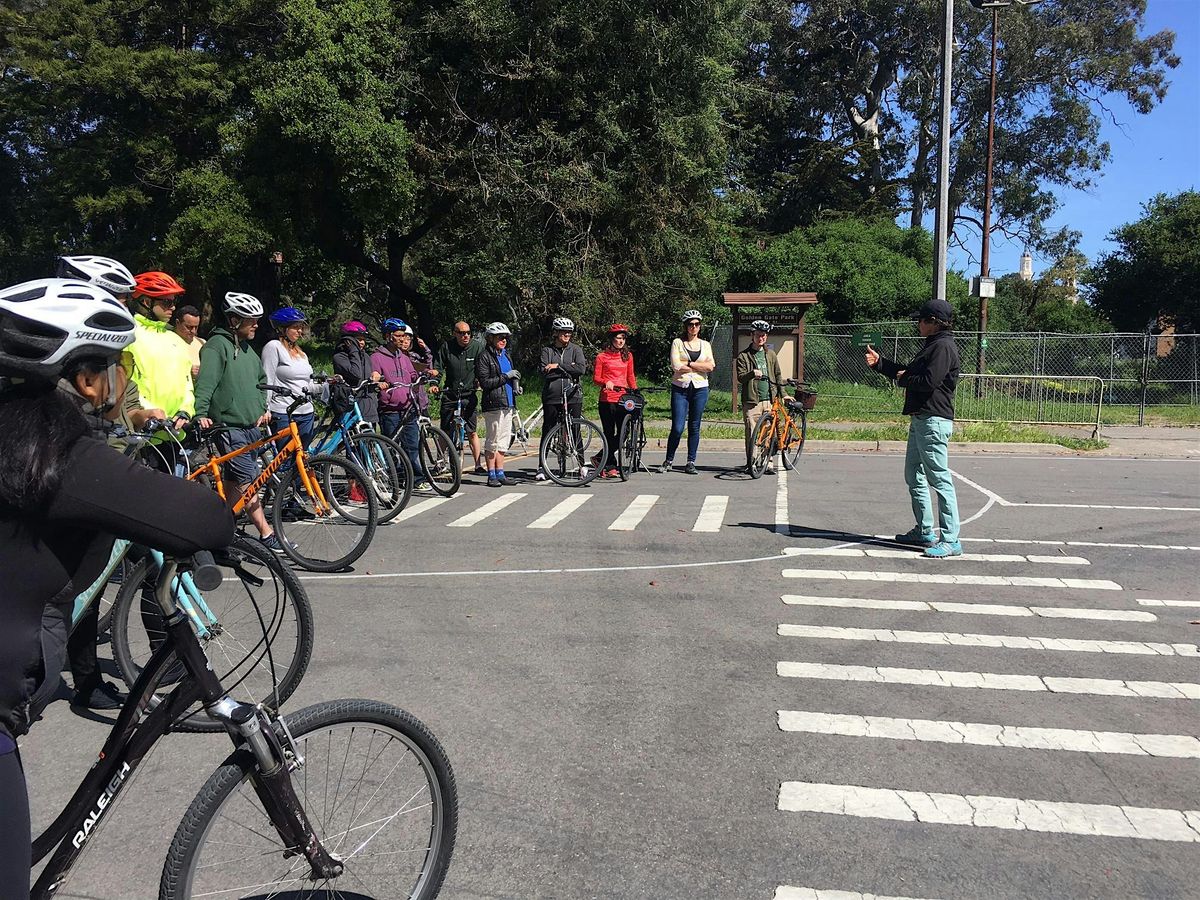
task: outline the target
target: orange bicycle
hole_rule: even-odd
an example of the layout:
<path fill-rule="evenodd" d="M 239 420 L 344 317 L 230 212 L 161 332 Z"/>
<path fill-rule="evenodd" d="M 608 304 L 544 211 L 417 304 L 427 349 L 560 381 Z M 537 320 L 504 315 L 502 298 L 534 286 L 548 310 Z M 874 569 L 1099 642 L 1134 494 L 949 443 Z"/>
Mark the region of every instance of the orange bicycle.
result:
<path fill-rule="evenodd" d="M 305 394 L 297 395 L 285 388 L 267 385 L 265 389 L 293 397 L 287 427 L 229 453 L 214 452 L 211 440 L 225 428 L 208 429 L 203 436 L 211 452 L 206 462 L 189 472 L 188 479 L 210 484 L 224 499 L 228 499 L 222 477 L 222 465 L 235 457 L 264 448 L 274 449 L 274 455 L 264 463 L 261 473 L 242 490 L 232 508 L 234 513 L 240 515 L 265 486 L 272 482 L 271 520 L 285 554 L 300 567 L 310 571 L 331 572 L 346 569 L 366 551 L 374 535 L 378 518 L 378 502 L 366 475 L 357 464 L 343 457 L 323 454 L 310 455 L 304 450 L 297 427 L 291 415 L 294 410 L 311 399 Z M 278 477 L 287 461 L 294 460 L 294 471 Z"/>
<path fill-rule="evenodd" d="M 814 408 L 817 395 L 807 384 L 788 378 L 785 386 L 797 388 L 795 398 L 782 396 L 783 385 L 776 383 L 780 391 L 769 410 L 757 422 L 752 438 L 753 451 L 749 471 L 752 478 L 759 479 L 776 453 L 781 453 L 784 467 L 789 470 L 794 469 L 803 450 L 807 428 L 807 412 Z"/>

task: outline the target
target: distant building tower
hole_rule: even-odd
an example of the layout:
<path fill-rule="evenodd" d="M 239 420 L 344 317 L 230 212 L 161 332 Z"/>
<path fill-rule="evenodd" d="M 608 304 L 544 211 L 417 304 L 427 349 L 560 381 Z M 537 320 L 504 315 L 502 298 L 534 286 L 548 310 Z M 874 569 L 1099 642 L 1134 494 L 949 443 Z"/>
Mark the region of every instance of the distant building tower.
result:
<path fill-rule="evenodd" d="M 1033 281 L 1032 257 L 1027 250 L 1021 255 L 1019 277 L 1024 281 Z"/>

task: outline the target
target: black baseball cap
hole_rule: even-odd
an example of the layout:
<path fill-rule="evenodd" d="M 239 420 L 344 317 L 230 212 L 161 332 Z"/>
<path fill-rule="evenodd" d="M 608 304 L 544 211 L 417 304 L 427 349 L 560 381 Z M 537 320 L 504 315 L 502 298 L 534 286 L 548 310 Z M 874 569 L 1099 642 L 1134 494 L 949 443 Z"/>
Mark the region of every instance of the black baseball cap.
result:
<path fill-rule="evenodd" d="M 954 316 L 953 307 L 946 301 L 942 299 L 936 299 L 925 302 L 913 316 L 914 319 L 936 319 L 943 322 L 952 323 Z"/>

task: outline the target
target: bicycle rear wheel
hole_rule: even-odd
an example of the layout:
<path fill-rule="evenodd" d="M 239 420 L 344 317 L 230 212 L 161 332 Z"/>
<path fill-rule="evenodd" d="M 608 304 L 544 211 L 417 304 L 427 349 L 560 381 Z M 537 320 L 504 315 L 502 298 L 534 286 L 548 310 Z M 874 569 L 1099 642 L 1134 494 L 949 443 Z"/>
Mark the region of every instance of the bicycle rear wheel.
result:
<path fill-rule="evenodd" d="M 172 842 L 160 881 L 160 900 L 188 900 L 201 896 L 255 898 L 358 898 L 430 900 L 438 895 L 453 852 L 457 825 L 457 794 L 453 771 L 439 742 L 419 720 L 399 708 L 369 700 L 338 700 L 315 705 L 285 717 L 304 764 L 290 773 L 291 783 L 307 817 L 326 849 L 345 863 L 342 876 L 315 884 L 305 857 L 285 846 L 263 809 L 252 782 L 257 771 L 253 755 L 243 749 L 233 752 L 207 781 L 184 815 Z"/>
<path fill-rule="evenodd" d="M 378 524 L 389 522 L 405 508 L 411 497 L 413 481 L 411 464 L 400 445 L 391 439 L 378 434 L 366 433 L 353 435 L 346 446 L 346 454 L 357 463 L 367 475 L 370 488 L 374 491 L 379 502 Z M 366 510 L 361 517 L 365 523 Z"/>
<path fill-rule="evenodd" d="M 754 430 L 752 440 L 752 454 L 749 469 L 750 476 L 756 479 L 761 477 L 776 451 L 775 429 L 774 414 L 766 413 L 760 417 Z"/>
<path fill-rule="evenodd" d="M 782 461 L 786 470 L 793 470 L 796 466 L 800 456 L 803 451 L 807 428 L 807 412 L 800 407 L 790 411 L 791 420 L 782 441 Z"/>
<path fill-rule="evenodd" d="M 569 420 L 560 421 L 551 429 L 541 447 L 539 455 L 539 462 L 542 469 L 551 480 L 560 485 L 570 487 L 582 486 L 596 478 L 600 471 L 599 466 L 591 464 L 586 455 L 586 448 L 598 447 L 602 461 L 607 449 L 603 433 L 599 426 L 587 419 L 571 417 Z"/>
<path fill-rule="evenodd" d="M 617 453 L 617 467 L 621 481 L 627 481 L 631 473 L 637 470 L 640 454 L 638 447 L 639 435 L 639 424 L 637 418 L 632 415 L 627 415 L 621 425 L 619 433 Z"/>
<path fill-rule="evenodd" d="M 451 496 L 459 489 L 461 482 L 461 468 L 458 454 L 454 450 L 450 439 L 438 426 L 421 427 L 418 449 L 425 475 L 432 489 L 438 494 L 445 497 Z"/>
<path fill-rule="evenodd" d="M 333 572 L 347 568 L 365 552 L 373 537 L 378 519 L 378 500 L 371 489 L 356 494 L 353 486 L 368 484 L 367 476 L 357 465 L 346 458 L 319 454 L 305 458 L 305 464 L 324 502 L 311 495 L 297 475 L 280 491 L 272 510 L 273 523 L 286 555 L 302 568 L 312 571 Z"/>
<path fill-rule="evenodd" d="M 280 705 L 292 695 L 305 673 L 310 660 L 314 638 L 313 613 L 306 592 L 293 572 L 272 553 L 254 540 L 238 535 L 227 549 L 214 553 L 215 562 L 227 570 L 221 586 L 202 594 L 204 607 L 194 605 L 185 611 L 222 684 L 234 699 L 250 703 L 275 704 L 273 685 L 277 683 Z M 158 570 L 148 556 L 131 567 L 113 605 L 112 628 L 113 655 L 123 679 L 131 688 L 152 654 L 167 639 L 163 615 L 153 595 Z M 220 731 L 223 727 L 200 710 L 198 702 L 177 727 L 192 731 Z M 165 696 L 187 674 L 181 662 L 171 667 L 157 688 L 157 696 Z"/>

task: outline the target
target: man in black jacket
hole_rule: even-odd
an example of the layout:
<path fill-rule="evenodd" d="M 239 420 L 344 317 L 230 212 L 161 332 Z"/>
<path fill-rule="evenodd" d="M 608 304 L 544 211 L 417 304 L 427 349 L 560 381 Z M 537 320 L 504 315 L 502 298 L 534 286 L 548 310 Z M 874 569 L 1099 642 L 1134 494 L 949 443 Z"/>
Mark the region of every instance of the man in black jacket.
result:
<path fill-rule="evenodd" d="M 868 345 L 865 356 L 869 367 L 893 379 L 906 390 L 902 414 L 911 416 L 904 474 L 909 488 L 916 527 L 895 537 L 898 542 L 923 547 L 925 556 L 935 559 L 962 555 L 959 539 L 959 516 L 955 489 L 948 462 L 948 445 L 953 431 L 954 393 L 960 375 L 960 361 L 952 330 L 953 309 L 944 299 L 927 302 L 917 314 L 919 332 L 926 340 L 917 356 L 905 367 L 885 358 Z M 930 484 L 938 496 L 938 518 L 940 540 L 934 530 Z"/>
<path fill-rule="evenodd" d="M 543 417 L 542 442 L 562 417 L 563 401 L 565 397 L 571 417 L 579 418 L 582 414 L 583 393 L 578 380 L 587 370 L 587 362 L 583 349 L 571 342 L 575 327 L 571 319 L 561 316 L 555 318 L 553 324 L 553 337 L 550 345 L 542 348 L 539 363 L 540 370 L 544 377 L 542 392 Z M 535 479 L 542 482 L 547 476 L 539 466 Z"/>
<path fill-rule="evenodd" d="M 477 411 L 478 403 L 475 370 L 476 360 L 483 349 L 483 341 L 472 337 L 472 328 L 466 321 L 458 321 L 453 326 L 454 340 L 443 344 L 439 351 L 438 368 L 445 374 L 445 382 L 441 394 L 440 427 L 457 442 L 457 430 L 455 415 L 461 399 L 461 414 L 466 438 L 475 463 L 475 474 L 486 474 L 487 470 L 482 463 L 482 447 L 477 431 Z"/>

